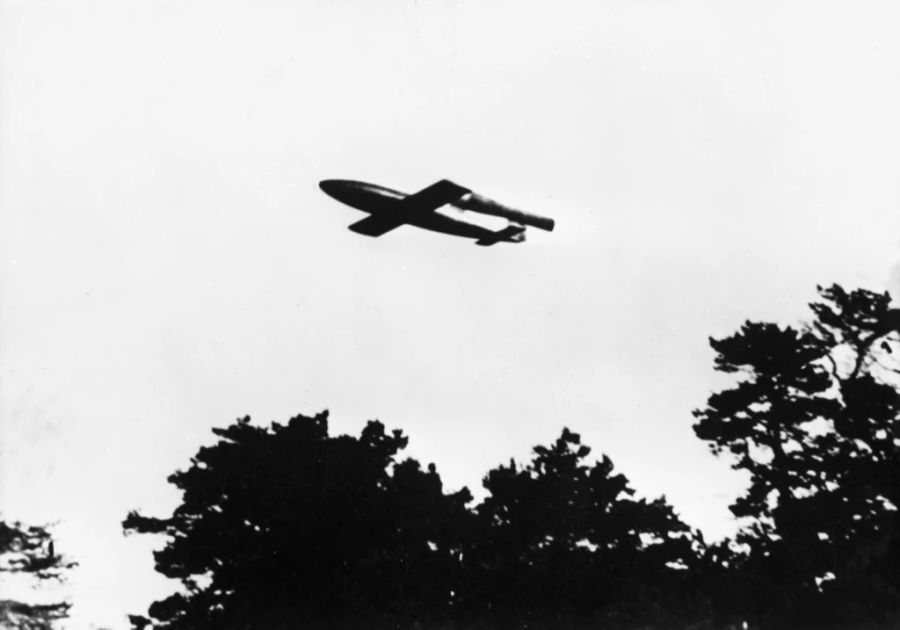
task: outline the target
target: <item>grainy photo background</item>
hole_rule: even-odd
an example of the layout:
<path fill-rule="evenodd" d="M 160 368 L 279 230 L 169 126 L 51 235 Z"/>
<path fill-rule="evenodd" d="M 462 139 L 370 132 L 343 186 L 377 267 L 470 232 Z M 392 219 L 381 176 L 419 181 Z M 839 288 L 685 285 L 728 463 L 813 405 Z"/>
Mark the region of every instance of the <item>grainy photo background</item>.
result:
<path fill-rule="evenodd" d="M 478 498 L 484 472 L 573 427 L 598 456 L 606 452 L 643 497 L 666 496 L 684 521 L 714 540 L 737 531 L 727 507 L 747 482 L 692 434 L 692 413 L 724 379 L 714 372 L 707 337 L 727 335 L 747 319 L 790 323 L 803 316 L 818 283 L 900 292 L 900 7 L 890 2 L 549 2 L 436 0 L 184 2 L 0 0 L 0 509 L 4 518 L 56 524 L 57 547 L 80 563 L 60 590 L 74 603 L 66 628 L 126 628 L 126 618 L 176 588 L 152 569 L 156 542 L 123 536 L 121 522 L 130 509 L 163 515 L 178 505 L 179 495 L 165 480 L 215 437 L 209 431 L 249 414 L 260 424 L 330 409 L 332 432 L 356 434 L 373 417 L 409 435 L 408 455 L 436 464 L 448 490 L 468 486 Z M 464 240 L 404 227 L 374 240 L 345 230 L 362 215 L 323 196 L 316 183 L 327 178 L 363 179 L 411 193 L 443 177 L 558 222 L 554 233 L 530 231 L 526 244 L 479 248 Z"/>

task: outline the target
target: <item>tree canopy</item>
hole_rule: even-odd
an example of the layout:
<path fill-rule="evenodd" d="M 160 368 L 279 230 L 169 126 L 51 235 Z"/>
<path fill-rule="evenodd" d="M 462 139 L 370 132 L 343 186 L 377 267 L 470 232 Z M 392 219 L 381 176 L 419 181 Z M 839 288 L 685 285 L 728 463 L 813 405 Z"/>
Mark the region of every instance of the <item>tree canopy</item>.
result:
<path fill-rule="evenodd" d="M 534 447 L 532 460 L 523 466 L 514 461 L 490 471 L 483 482 L 489 494 L 476 509 L 482 528 L 470 558 L 472 567 L 467 590 L 475 602 L 512 627 L 566 627 L 570 624 L 599 623 L 633 626 L 650 621 L 661 624 L 677 608 L 672 596 L 681 592 L 681 579 L 694 557 L 694 535 L 662 497 L 652 501 L 636 499 L 625 476 L 614 472 L 613 462 L 605 455 L 597 462 L 586 462 L 591 449 L 582 443 L 579 435 L 566 429 L 552 445 Z"/>
<path fill-rule="evenodd" d="M 186 471 L 177 472 L 168 479 L 183 492 L 183 502 L 169 518 L 159 519 L 131 513 L 123 524 L 127 532 L 168 534 L 168 545 L 156 554 L 157 571 L 183 582 L 185 590 L 153 605 L 149 612 L 157 626 L 167 628 L 220 627 L 234 628 L 322 626 L 328 622 L 340 626 L 364 620 L 376 627 L 378 619 L 395 623 L 423 609 L 437 615 L 448 606 L 448 565 L 458 550 L 457 534 L 469 495 L 466 490 L 446 495 L 434 467 L 424 470 L 413 460 L 397 461 L 396 456 L 408 440 L 398 431 L 388 434 L 380 422 L 369 422 L 358 438 L 328 435 L 327 412 L 311 417 L 297 416 L 283 426 L 256 427 L 246 418 L 215 432 L 221 439 L 215 446 L 201 448 Z"/>
<path fill-rule="evenodd" d="M 749 477 L 749 485 L 730 508 L 743 524 L 737 538 L 709 545 L 680 519 L 664 498 L 640 499 L 606 454 L 594 460 L 578 434 L 566 428 L 554 442 L 534 447 L 530 461 L 501 464 L 483 476 L 484 499 L 476 505 L 467 489 L 446 493 L 435 466 L 400 457 L 408 438 L 373 420 L 356 436 L 329 436 L 327 412 L 261 428 L 245 418 L 215 432 L 218 442 L 199 449 L 187 468 L 168 477 L 182 493 L 182 503 L 165 519 L 131 512 L 123 523 L 126 532 L 164 534 L 167 545 L 155 554 L 157 571 L 182 583 L 181 591 L 151 605 L 146 615 L 132 616 L 134 626 L 177 630 L 191 628 L 422 628 L 477 629 L 674 628 L 719 629 L 749 622 L 751 628 L 858 628 L 900 622 L 900 313 L 886 294 L 821 287 L 808 320 L 797 325 L 748 321 L 732 335 L 710 340 L 716 369 L 735 378 L 694 412 L 696 435 Z"/>
<path fill-rule="evenodd" d="M 0 573 L 12 574 L 29 577 L 31 581 L 39 583 L 49 580 L 61 580 L 67 570 L 73 567 L 75 563 L 55 552 L 53 538 L 47 526 L 29 525 L 13 521 L 0 521 Z M 27 630 L 50 630 L 55 622 L 65 618 L 70 607 L 67 602 L 37 603 L 6 599 L 0 599 L 0 628 L 19 628 Z"/>
<path fill-rule="evenodd" d="M 716 453 L 729 452 L 736 468 L 750 472 L 750 489 L 731 506 L 735 515 L 749 520 L 739 539 L 751 549 L 743 569 L 758 593 L 757 615 L 767 619 L 781 619 L 793 627 L 805 622 L 819 628 L 831 623 L 841 627 L 861 619 L 878 619 L 900 604 L 897 507 L 900 503 L 900 388 L 900 364 L 896 360 L 900 328 L 896 310 L 890 308 L 890 295 L 860 290 L 848 292 L 836 285 L 819 289 L 821 300 L 810 305 L 814 316 L 799 328 L 748 322 L 730 337 L 711 340 L 717 370 L 738 375 L 736 385 L 711 395 L 705 408 L 696 411 L 695 431 Z"/>
<path fill-rule="evenodd" d="M 589 466 L 584 460 L 591 450 L 567 429 L 551 447 L 536 446 L 534 460 L 521 468 L 513 462 L 489 472 L 484 483 L 490 497 L 474 509 L 467 489 L 445 494 L 436 468 L 396 456 L 408 441 L 398 430 L 388 434 L 380 422 L 369 422 L 358 437 L 328 435 L 327 412 L 312 417 L 298 416 L 283 426 L 255 427 L 247 417 L 215 433 L 220 439 L 215 445 L 201 448 L 187 469 L 168 478 L 183 492 L 182 502 L 167 519 L 130 513 L 123 524 L 127 532 L 165 534 L 169 542 L 155 555 L 158 572 L 181 581 L 183 590 L 150 606 L 148 616 L 133 616 L 134 625 L 164 628 L 416 627 L 420 624 L 528 624 L 632 614 L 641 600 L 636 593 L 658 593 L 679 580 L 691 553 L 690 532 L 664 500 L 638 500 L 607 457 Z"/>

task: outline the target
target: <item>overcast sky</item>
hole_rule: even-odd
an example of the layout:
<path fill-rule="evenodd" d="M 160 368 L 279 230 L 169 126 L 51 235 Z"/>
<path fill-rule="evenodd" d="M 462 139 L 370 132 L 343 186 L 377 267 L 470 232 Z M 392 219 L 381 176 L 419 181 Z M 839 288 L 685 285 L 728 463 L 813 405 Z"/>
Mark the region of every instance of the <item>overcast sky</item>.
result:
<path fill-rule="evenodd" d="M 180 499 L 164 479 L 213 438 L 210 429 L 248 414 L 261 424 L 330 409 L 332 431 L 356 433 L 372 417 L 409 434 L 409 455 L 436 464 L 448 488 L 477 488 L 487 470 L 572 427 L 597 454 L 606 453 L 642 496 L 666 495 L 687 522 L 716 539 L 735 530 L 727 508 L 744 481 L 693 436 L 691 411 L 728 380 L 714 373 L 707 337 L 729 335 L 746 319 L 797 322 L 820 283 L 900 292 L 900 8 L 896 3 L 762 2 L 283 1 L 61 2 L 0 0 L 0 507 L 5 518 L 58 522 L 59 549 L 80 561 L 66 589 L 75 604 L 70 628 L 117 627 L 174 587 L 152 572 L 152 540 L 122 536 L 120 522 L 131 508 L 165 516 Z M 321 194 L 316 182 L 328 178 L 360 179 L 411 192 L 445 177 L 518 208 L 557 219 L 556 232 L 528 231 L 528 243 L 480 248 L 465 240 L 403 227 L 377 240 L 353 234 L 345 226 L 364 216 Z"/>

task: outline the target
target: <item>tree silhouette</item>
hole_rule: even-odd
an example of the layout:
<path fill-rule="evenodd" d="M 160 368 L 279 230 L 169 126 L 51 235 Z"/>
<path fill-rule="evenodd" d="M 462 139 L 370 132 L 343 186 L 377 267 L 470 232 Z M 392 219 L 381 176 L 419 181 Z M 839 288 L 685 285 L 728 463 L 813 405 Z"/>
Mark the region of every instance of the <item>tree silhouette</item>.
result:
<path fill-rule="evenodd" d="M 730 507 L 735 514 L 751 521 L 739 538 L 751 551 L 739 564 L 748 607 L 766 625 L 846 626 L 850 621 L 877 620 L 900 605 L 897 575 L 897 509 L 900 504 L 900 469 L 897 450 L 900 445 L 900 370 L 896 358 L 900 325 L 888 295 L 859 290 L 848 292 L 835 285 L 819 289 L 821 300 L 810 305 L 815 317 L 798 329 L 767 323 L 746 323 L 737 334 L 721 339 L 711 339 L 717 369 L 740 377 L 735 386 L 711 395 L 705 408 L 695 412 L 695 434 L 709 442 L 714 453 L 730 452 L 734 467 L 750 472 L 750 488 Z"/>
<path fill-rule="evenodd" d="M 566 429 L 552 445 L 534 447 L 534 459 L 523 467 L 512 461 L 489 472 L 483 483 L 490 494 L 477 508 L 482 534 L 467 554 L 468 579 L 464 593 L 466 606 L 479 609 L 500 627 L 563 628 L 591 622 L 632 627 L 648 620 L 661 624 L 674 612 L 674 601 L 694 557 L 692 534 L 662 497 L 654 501 L 636 500 L 625 476 L 613 473 L 613 464 L 606 456 L 591 465 L 584 461 L 592 449 L 581 444 L 579 435 Z"/>
<path fill-rule="evenodd" d="M 66 570 L 76 566 L 74 562 L 55 553 L 53 539 L 47 527 L 43 526 L 27 525 L 17 522 L 0 521 L 0 572 L 28 576 L 39 582 L 47 580 L 61 580 Z M 28 630 L 50 630 L 55 622 L 66 617 L 70 605 L 65 602 L 46 604 L 38 604 L 2 599 L 0 603 L 0 628 L 20 628 Z"/>
<path fill-rule="evenodd" d="M 157 571 L 182 581 L 184 590 L 150 606 L 149 617 L 131 617 L 135 627 L 150 624 L 162 628 L 198 628 L 405 627 L 414 623 L 440 619 L 450 613 L 461 545 L 460 532 L 466 531 L 468 490 L 446 495 L 433 465 L 423 471 L 415 460 L 397 461 L 396 455 L 408 442 L 399 430 L 388 434 L 380 422 L 369 422 L 358 438 L 328 435 L 327 412 L 312 417 L 296 416 L 286 426 L 256 427 L 246 418 L 214 433 L 222 439 L 214 446 L 201 448 L 188 469 L 168 477 L 183 493 L 182 503 L 169 518 L 153 518 L 131 512 L 123 523 L 126 532 L 166 534 L 169 542 L 155 554 Z"/>
<path fill-rule="evenodd" d="M 723 628 L 744 620 L 759 628 L 848 628 L 900 622 L 900 313 L 890 306 L 890 295 L 833 286 L 820 289 L 809 320 L 798 327 L 748 321 L 733 336 L 710 340 L 717 370 L 736 376 L 734 384 L 710 395 L 705 407 L 694 412 L 696 435 L 750 476 L 749 488 L 730 508 L 745 524 L 737 539 L 707 546 L 700 535 L 682 522 L 665 499 L 640 500 L 606 455 L 591 463 L 579 435 L 567 429 L 551 445 L 534 447 L 531 461 L 498 466 L 484 477 L 485 499 L 472 509 L 467 489 L 446 495 L 434 466 L 397 458 L 408 441 L 399 430 L 387 433 L 381 422 L 369 422 L 358 437 L 328 435 L 327 413 L 292 418 L 285 426 L 255 427 L 247 417 L 224 429 L 213 429 L 220 441 L 198 451 L 189 468 L 168 477 L 183 493 L 181 504 L 165 519 L 130 513 L 123 523 L 126 532 L 165 534 L 167 545 L 155 554 L 157 571 L 182 582 L 183 590 L 151 605 L 147 616 L 132 616 L 135 628 L 417 628 L 562 630 L 580 628 Z"/>
<path fill-rule="evenodd" d="M 296 416 L 286 426 L 256 427 L 246 418 L 214 432 L 220 439 L 215 445 L 201 448 L 186 471 L 175 472 L 168 480 L 183 491 L 182 502 L 167 519 L 130 513 L 123 524 L 126 532 L 165 534 L 168 544 L 155 554 L 157 571 L 183 582 L 181 591 L 151 605 L 147 616 L 132 616 L 134 627 L 180 628 L 563 628 L 591 622 L 610 628 L 677 620 L 695 614 L 695 595 L 688 586 L 699 542 L 663 499 L 639 500 L 608 458 L 586 464 L 590 450 L 568 429 L 551 445 L 535 447 L 533 460 L 521 468 L 514 462 L 491 471 L 483 481 L 489 496 L 474 510 L 468 490 L 446 495 L 433 465 L 424 471 L 416 461 L 396 459 L 408 440 L 398 431 L 388 434 L 379 422 L 370 422 L 358 437 L 328 435 L 327 413 L 312 417 Z"/>

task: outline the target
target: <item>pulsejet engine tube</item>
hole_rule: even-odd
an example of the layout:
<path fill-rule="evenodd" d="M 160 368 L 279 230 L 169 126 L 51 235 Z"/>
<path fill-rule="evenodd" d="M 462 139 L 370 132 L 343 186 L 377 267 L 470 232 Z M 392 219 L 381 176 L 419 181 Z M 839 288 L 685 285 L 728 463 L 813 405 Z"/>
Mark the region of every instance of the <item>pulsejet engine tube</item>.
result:
<path fill-rule="evenodd" d="M 530 214 L 511 208 L 476 193 L 470 192 L 451 204 L 463 210 L 505 218 L 512 222 L 528 225 L 549 231 L 553 230 L 555 223 L 553 219 Z"/>

